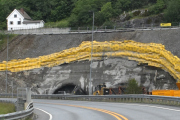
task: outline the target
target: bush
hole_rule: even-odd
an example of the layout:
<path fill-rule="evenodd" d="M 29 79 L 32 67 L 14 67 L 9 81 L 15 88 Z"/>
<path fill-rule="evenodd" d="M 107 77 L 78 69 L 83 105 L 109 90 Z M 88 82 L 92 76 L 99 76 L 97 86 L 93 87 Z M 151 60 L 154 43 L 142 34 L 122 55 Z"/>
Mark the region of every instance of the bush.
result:
<path fill-rule="evenodd" d="M 104 29 L 106 25 L 106 29 L 113 29 L 114 27 L 114 23 L 110 21 L 105 21 L 107 22 L 104 22 L 103 27 Z"/>
<path fill-rule="evenodd" d="M 57 23 L 57 27 L 61 28 L 66 27 L 67 27 L 69 26 L 69 22 L 66 20 L 61 20 L 61 21 Z"/>
<path fill-rule="evenodd" d="M 138 85 L 138 84 L 135 79 L 129 79 L 125 93 L 128 94 L 142 94 L 141 86 L 140 88 Z"/>
<path fill-rule="evenodd" d="M 69 22 L 66 20 L 60 20 L 62 21 L 55 22 L 51 22 L 45 23 L 45 27 L 51 27 L 49 28 L 56 27 L 63 28 L 64 27 L 68 27 L 69 26 Z"/>

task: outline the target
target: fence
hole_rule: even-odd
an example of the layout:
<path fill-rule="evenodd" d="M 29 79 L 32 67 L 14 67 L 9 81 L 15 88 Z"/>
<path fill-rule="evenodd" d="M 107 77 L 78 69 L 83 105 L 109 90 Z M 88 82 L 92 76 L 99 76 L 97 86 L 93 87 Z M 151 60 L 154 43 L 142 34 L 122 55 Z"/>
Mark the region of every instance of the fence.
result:
<path fill-rule="evenodd" d="M 39 35 L 44 34 L 65 34 L 82 33 L 91 33 L 92 31 L 92 26 L 76 27 L 71 27 L 61 28 L 54 26 L 47 26 L 49 27 L 41 28 L 15 28 L 20 30 L 5 31 L 1 30 L 0 29 L 0 33 L 13 34 L 35 34 Z M 168 27 L 161 27 L 160 24 L 144 24 L 144 23 L 136 25 L 131 25 L 128 23 L 124 23 L 119 25 L 103 26 L 99 27 L 95 26 L 94 28 L 94 32 L 115 32 L 126 31 L 143 30 L 159 30 L 172 29 L 176 29 L 180 27 L 180 23 L 172 23 L 172 26 Z"/>

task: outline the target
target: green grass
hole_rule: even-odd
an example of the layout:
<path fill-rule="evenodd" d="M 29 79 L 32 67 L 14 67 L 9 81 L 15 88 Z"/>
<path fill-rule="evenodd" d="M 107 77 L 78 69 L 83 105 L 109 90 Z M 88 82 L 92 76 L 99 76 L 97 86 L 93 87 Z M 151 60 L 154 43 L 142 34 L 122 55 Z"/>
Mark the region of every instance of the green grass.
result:
<path fill-rule="evenodd" d="M 15 112 L 15 105 L 12 103 L 0 103 L 0 114 L 5 114 Z"/>
<path fill-rule="evenodd" d="M 32 116 L 34 115 L 31 115 L 29 116 L 24 120 L 32 120 Z"/>
<path fill-rule="evenodd" d="M 0 50 L 2 50 L 7 44 L 8 35 L 3 33 L 0 33 Z M 14 37 L 18 36 L 14 34 L 9 34 L 9 43 Z"/>
<path fill-rule="evenodd" d="M 49 22 L 45 23 L 45 27 L 51 28 L 52 27 L 56 27 L 61 28 L 70 26 L 69 25 L 69 24 L 68 20 L 65 19 L 60 21 L 54 22 Z"/>

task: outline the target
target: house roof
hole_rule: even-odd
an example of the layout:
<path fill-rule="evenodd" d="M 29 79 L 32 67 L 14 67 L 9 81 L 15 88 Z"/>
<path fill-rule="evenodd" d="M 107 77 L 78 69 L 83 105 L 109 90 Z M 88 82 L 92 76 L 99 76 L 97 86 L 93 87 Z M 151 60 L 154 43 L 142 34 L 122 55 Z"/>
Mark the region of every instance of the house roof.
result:
<path fill-rule="evenodd" d="M 40 23 L 41 21 L 44 22 L 43 20 L 27 20 L 29 21 L 24 21 L 23 24 L 27 24 L 34 23 Z"/>
<path fill-rule="evenodd" d="M 26 19 L 31 20 L 31 17 L 23 10 L 24 11 L 20 10 L 16 10 Z"/>
<path fill-rule="evenodd" d="M 14 11 L 16 11 L 23 17 L 25 18 L 23 19 L 32 20 L 30 16 L 22 9 L 20 10 L 14 9 L 11 13 L 6 19 L 7 19 L 11 16 Z"/>

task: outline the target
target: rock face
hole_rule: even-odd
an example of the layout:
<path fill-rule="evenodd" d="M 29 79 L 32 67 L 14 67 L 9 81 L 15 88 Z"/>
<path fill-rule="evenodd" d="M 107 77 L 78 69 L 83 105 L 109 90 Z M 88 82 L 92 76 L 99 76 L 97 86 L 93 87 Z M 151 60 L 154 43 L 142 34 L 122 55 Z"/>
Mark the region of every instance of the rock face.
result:
<path fill-rule="evenodd" d="M 117 26 L 126 27 L 134 27 L 132 28 L 136 27 L 134 28 L 141 27 L 148 27 L 159 26 L 160 24 L 163 20 L 163 14 L 161 14 L 153 16 L 147 16 L 149 15 L 149 11 L 146 9 L 142 9 L 140 10 L 134 10 L 130 12 L 125 12 L 122 14 L 117 18 L 112 20 L 112 22 L 116 23 Z M 133 20 L 133 17 L 137 17 L 135 18 Z"/>
<path fill-rule="evenodd" d="M 80 61 L 72 63 L 68 64 L 65 64 L 51 68 L 45 68 L 37 69 L 15 73 L 8 72 L 8 92 L 11 93 L 11 81 L 15 82 L 14 83 L 14 90 L 15 92 L 17 87 L 24 87 L 28 86 L 32 88 L 34 94 L 41 94 L 56 93 L 60 91 L 66 90 L 67 92 L 72 91 L 76 85 L 81 87 L 88 94 L 90 63 L 89 61 Z M 165 71 L 158 68 L 150 67 L 146 65 L 138 65 L 136 61 L 131 61 L 125 58 L 102 58 L 102 61 L 93 61 L 92 70 L 93 88 L 99 84 L 106 83 L 107 87 L 116 87 L 126 85 L 128 78 L 135 78 L 140 86 L 144 86 L 149 92 L 153 89 L 177 89 L 176 85 L 176 81 Z M 68 35 L 20 35 L 9 44 L 9 59 L 23 59 L 29 57 L 36 57 L 49 54 L 73 47 L 77 47 L 82 41 L 91 41 L 91 34 L 70 34 Z M 94 36 L 95 40 L 100 41 L 106 41 L 115 40 L 119 41 L 126 40 L 134 40 L 138 42 L 149 43 L 160 43 L 165 45 L 166 49 L 172 52 L 172 53 L 180 58 L 179 47 L 180 29 L 176 30 L 160 30 L 144 31 L 124 32 L 102 33 L 96 33 Z M 0 72 L 0 93 L 5 93 L 5 72 Z M 0 52 L 0 61 L 6 60 L 6 49 Z"/>
<path fill-rule="evenodd" d="M 146 17 L 137 19 L 133 19 L 125 20 L 124 19 L 128 19 L 129 16 L 128 15 L 124 16 L 124 18 L 123 20 L 123 16 L 119 19 L 122 19 L 122 21 L 115 21 L 117 25 L 117 26 L 126 27 L 136 28 L 145 27 L 152 27 L 159 26 L 163 19 L 163 15 L 161 14 L 159 14 L 159 15 L 151 17 Z"/>
<path fill-rule="evenodd" d="M 176 84 L 175 86 L 176 81 L 166 72 L 160 69 L 152 67 L 145 65 L 138 65 L 138 62 L 128 60 L 124 58 L 108 58 L 110 59 L 105 59 L 101 61 L 92 61 L 92 80 L 93 90 L 95 90 L 95 86 L 105 83 L 108 88 L 112 88 L 126 85 L 129 79 L 135 78 L 138 84 L 146 88 L 146 90 L 150 92 L 154 89 L 177 89 Z M 89 88 L 90 66 L 90 61 L 79 61 L 81 62 L 76 62 L 68 64 L 63 64 L 63 65 L 51 68 L 45 68 L 37 69 L 15 73 L 8 73 L 8 79 L 10 83 L 10 79 L 11 80 L 16 82 L 14 88 L 19 87 L 31 87 L 34 94 L 50 94 L 57 93 L 57 91 L 62 91 L 62 88 L 65 87 L 64 91 L 71 93 L 74 88 L 70 88 L 72 87 L 79 86 L 86 93 L 88 93 Z M 3 76 L 6 74 L 1 72 L 1 80 Z M 3 92 L 3 90 L 0 91 Z"/>

